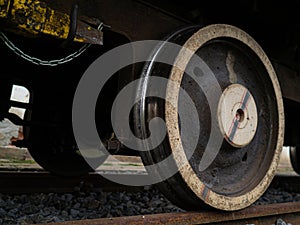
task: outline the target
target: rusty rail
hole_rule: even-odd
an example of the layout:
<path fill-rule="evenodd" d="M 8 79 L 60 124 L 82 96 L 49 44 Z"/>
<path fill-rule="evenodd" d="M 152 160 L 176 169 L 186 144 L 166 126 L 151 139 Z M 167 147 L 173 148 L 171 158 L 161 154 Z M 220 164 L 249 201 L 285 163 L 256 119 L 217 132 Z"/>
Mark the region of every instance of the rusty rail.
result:
<path fill-rule="evenodd" d="M 284 224 L 282 222 L 295 225 L 300 223 L 300 202 L 296 203 L 285 203 L 260 206 L 253 206 L 240 211 L 232 212 L 209 211 L 203 212 L 195 212 L 173 213 L 138 216 L 99 219 L 91 220 L 83 220 L 55 223 L 51 223 L 48 225 L 99 225 L 103 224 L 110 225 L 122 225 L 154 224 L 166 224 L 170 225 L 187 224 L 196 224 L 237 225 L 254 224 L 261 225 Z"/>
<path fill-rule="evenodd" d="M 50 192 L 58 193 L 73 192 L 75 187 L 79 186 L 84 188 L 95 189 L 99 188 L 103 191 L 107 191 L 111 192 L 116 191 L 134 191 L 143 190 L 150 187 L 137 187 L 127 186 L 115 183 L 111 181 L 96 173 L 91 173 L 85 176 L 79 177 L 71 177 L 71 178 L 56 176 L 44 171 L 23 171 L 19 172 L 15 171 L 0 171 L 0 193 L 13 194 L 43 193 L 52 193 Z M 113 174 L 110 176 L 114 176 L 123 177 L 125 180 L 127 176 L 131 176 L 133 175 L 121 174 Z M 146 175 L 137 175 L 137 174 L 133 176 L 137 176 L 141 178 Z"/>
<path fill-rule="evenodd" d="M 100 188 L 104 191 L 133 191 L 149 189 L 151 187 L 139 187 L 127 186 L 115 183 L 96 173 L 91 173 L 85 176 L 67 178 L 53 175 L 41 169 L 39 170 L 29 170 L 22 170 L 18 171 L 12 170 L 0 170 L 0 193 L 13 194 L 21 194 L 42 192 L 45 193 L 54 192 L 58 193 L 67 192 L 72 192 L 76 186 L 84 186 L 97 189 Z M 290 175 L 278 175 L 274 177 L 270 187 L 281 188 L 288 191 L 296 192 L 300 192 L 300 176 Z M 118 177 L 122 180 L 131 178 L 140 179 L 147 179 L 147 174 L 141 173 L 133 173 L 128 174 L 124 173 L 116 173 L 116 171 L 106 171 L 112 177 Z"/>

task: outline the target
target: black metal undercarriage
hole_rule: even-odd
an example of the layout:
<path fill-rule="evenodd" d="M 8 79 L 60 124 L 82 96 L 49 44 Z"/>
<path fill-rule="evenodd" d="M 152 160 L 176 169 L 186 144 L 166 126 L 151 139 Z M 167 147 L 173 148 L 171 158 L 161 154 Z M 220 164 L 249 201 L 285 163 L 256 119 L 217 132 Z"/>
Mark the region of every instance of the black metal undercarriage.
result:
<path fill-rule="evenodd" d="M 232 1 L 166 0 L 162 1 L 156 0 L 80 0 L 75 2 L 79 7 L 79 14 L 97 18 L 106 25 L 103 30 L 104 36 L 104 46 L 93 46 L 81 56 L 66 64 L 57 67 L 37 66 L 21 58 L 15 54 L 2 43 L 0 44 L 1 64 L 0 103 L 0 119 L 8 118 L 17 124 L 24 125 L 25 139 L 15 144 L 26 147 L 32 139 L 37 139 L 40 144 L 53 141 L 53 132 L 63 139 L 64 145 L 71 146 L 75 144 L 72 136 L 71 115 L 73 96 L 80 78 L 89 65 L 99 56 L 105 52 L 119 45 L 133 41 L 146 40 L 160 40 L 178 28 L 190 25 L 198 25 L 203 26 L 216 23 L 224 23 L 234 25 L 249 33 L 263 48 L 272 61 L 277 73 L 281 86 L 285 102 L 286 124 L 285 145 L 293 146 L 300 143 L 300 123 L 296 116 L 300 114 L 300 57 L 299 53 L 300 37 L 300 23 L 297 5 L 295 1 L 276 2 L 269 0 L 260 1 L 256 0 L 238 0 Z M 107 85 L 99 99 L 96 114 L 100 136 L 105 140 L 110 140 L 112 131 L 109 119 L 103 120 L 109 116 L 112 102 L 118 91 L 127 83 L 139 76 L 142 65 L 135 65 L 119 72 Z M 61 47 L 61 41 L 48 37 L 29 38 L 12 34 L 8 34 L 11 40 L 26 52 L 32 55 L 47 59 L 60 58 L 79 48 L 81 44 L 73 43 L 66 47 Z M 9 101 L 11 90 L 13 84 L 25 86 L 29 90 L 31 95 L 30 104 L 24 105 Z M 51 7 L 66 12 L 70 12 L 75 0 L 59 1 L 51 1 L 46 1 Z M 27 107 L 27 113 L 24 120 L 8 114 L 8 110 L 12 106 Z M 121 148 L 117 144 L 112 147 L 113 152 Z M 133 154 L 127 149 L 124 154 Z M 34 133 L 38 137 L 33 137 L 30 132 Z"/>

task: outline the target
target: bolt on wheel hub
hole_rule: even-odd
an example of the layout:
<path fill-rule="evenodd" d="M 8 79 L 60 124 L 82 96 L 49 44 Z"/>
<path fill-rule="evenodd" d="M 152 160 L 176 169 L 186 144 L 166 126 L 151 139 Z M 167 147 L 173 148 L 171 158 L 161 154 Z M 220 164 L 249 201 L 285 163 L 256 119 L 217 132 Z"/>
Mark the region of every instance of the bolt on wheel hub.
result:
<path fill-rule="evenodd" d="M 245 147 L 251 142 L 255 135 L 257 127 L 258 118 L 256 104 L 254 99 L 252 95 L 249 90 L 242 85 L 238 84 L 232 84 L 225 89 L 220 99 L 218 110 L 218 118 L 220 129 L 228 143 L 235 147 Z"/>

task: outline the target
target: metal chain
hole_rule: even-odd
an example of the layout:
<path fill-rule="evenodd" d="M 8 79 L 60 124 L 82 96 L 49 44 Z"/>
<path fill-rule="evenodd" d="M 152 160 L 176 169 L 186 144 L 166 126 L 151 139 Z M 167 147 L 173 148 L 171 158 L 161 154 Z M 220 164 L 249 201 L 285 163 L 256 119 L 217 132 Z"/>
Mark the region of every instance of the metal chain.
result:
<path fill-rule="evenodd" d="M 49 60 L 45 60 L 34 57 L 29 55 L 24 52 L 13 43 L 8 38 L 3 32 L 0 32 L 0 38 L 5 44 L 11 50 L 20 57 L 32 63 L 37 65 L 48 66 L 57 66 L 68 62 L 78 57 L 86 51 L 91 45 L 92 44 L 87 44 L 83 45 L 80 49 L 69 55 L 60 59 Z M 97 29 L 101 31 L 103 27 L 104 23 L 100 23 Z"/>

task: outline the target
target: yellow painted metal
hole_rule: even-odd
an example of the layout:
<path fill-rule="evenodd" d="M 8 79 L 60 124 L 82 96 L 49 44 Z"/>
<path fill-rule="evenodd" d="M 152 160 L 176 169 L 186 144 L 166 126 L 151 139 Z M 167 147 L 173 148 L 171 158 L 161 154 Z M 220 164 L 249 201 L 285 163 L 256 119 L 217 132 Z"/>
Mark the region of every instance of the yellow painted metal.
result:
<path fill-rule="evenodd" d="M 0 18 L 5 19 L 10 25 L 9 30 L 13 30 L 18 33 L 18 32 L 23 35 L 24 31 L 32 35 L 44 34 L 53 36 L 57 38 L 66 39 L 68 36 L 70 29 L 70 16 L 66 14 L 48 7 L 46 3 L 38 0 L 0 0 Z M 86 37 L 82 36 L 76 36 L 74 41 L 81 42 L 89 42 Z M 93 30 L 93 28 L 86 25 L 86 30 Z"/>
<path fill-rule="evenodd" d="M 42 33 L 51 35 L 56 37 L 65 39 L 68 36 L 70 20 L 69 15 L 58 12 L 50 8 L 44 3 L 39 1 L 31 0 L 14 0 L 11 11 L 11 20 L 18 24 L 18 27 L 30 33 L 35 34 Z"/>
<path fill-rule="evenodd" d="M 5 18 L 7 17 L 10 4 L 10 0 L 0 0 L 0 18 Z"/>

